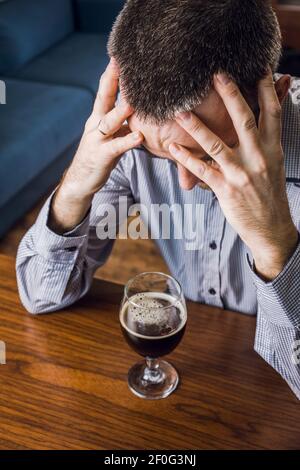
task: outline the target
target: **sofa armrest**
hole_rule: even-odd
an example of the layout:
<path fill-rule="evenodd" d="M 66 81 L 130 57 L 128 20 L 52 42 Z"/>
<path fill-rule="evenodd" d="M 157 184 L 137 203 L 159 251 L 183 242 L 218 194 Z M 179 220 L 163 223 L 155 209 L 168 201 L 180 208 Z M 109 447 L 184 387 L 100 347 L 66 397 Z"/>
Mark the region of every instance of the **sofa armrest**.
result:
<path fill-rule="evenodd" d="M 75 0 L 74 5 L 75 13 L 76 29 L 83 32 L 108 34 L 110 31 L 114 21 L 125 2 L 125 0 Z"/>

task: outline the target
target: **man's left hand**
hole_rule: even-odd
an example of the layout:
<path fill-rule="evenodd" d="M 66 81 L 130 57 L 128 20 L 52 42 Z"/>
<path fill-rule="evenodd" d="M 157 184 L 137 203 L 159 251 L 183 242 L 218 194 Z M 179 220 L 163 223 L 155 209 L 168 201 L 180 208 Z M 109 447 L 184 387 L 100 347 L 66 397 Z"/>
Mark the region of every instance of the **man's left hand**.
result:
<path fill-rule="evenodd" d="M 292 220 L 289 207 L 285 184 L 284 156 L 281 144 L 281 108 L 275 89 L 271 70 L 267 77 L 260 81 L 258 94 L 260 111 L 259 123 L 257 126 L 255 117 L 236 84 L 223 74 L 217 75 L 214 79 L 214 87 L 221 97 L 233 122 L 239 141 L 235 148 L 229 148 L 219 137 L 209 130 L 197 116 L 191 112 L 178 114 L 176 120 L 199 144 L 204 150 L 218 165 L 211 166 L 181 146 L 175 143 L 171 144 L 169 150 L 174 159 L 210 187 L 215 194 L 226 218 L 252 252 L 257 273 L 267 281 L 273 280 L 281 271 L 297 246 L 298 232 Z"/>

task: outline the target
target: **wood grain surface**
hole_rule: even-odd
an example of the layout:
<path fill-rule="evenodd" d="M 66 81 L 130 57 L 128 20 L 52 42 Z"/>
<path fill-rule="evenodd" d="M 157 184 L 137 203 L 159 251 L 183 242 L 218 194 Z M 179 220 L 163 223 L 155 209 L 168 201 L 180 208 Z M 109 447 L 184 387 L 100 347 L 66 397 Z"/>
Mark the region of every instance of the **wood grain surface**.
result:
<path fill-rule="evenodd" d="M 0 255 L 0 340 L 5 341 L 7 349 L 7 364 L 0 366 L 0 449 L 296 449 L 300 447 L 300 405 L 285 383 L 253 350 L 255 318 L 194 303 L 188 303 L 188 322 L 186 334 L 180 346 L 169 358 L 179 371 L 181 380 L 179 389 L 168 398 L 160 401 L 145 401 L 132 395 L 127 387 L 126 378 L 127 370 L 138 358 L 128 347 L 122 337 L 117 314 L 123 286 L 97 280 L 88 296 L 67 310 L 49 315 L 33 316 L 26 313 L 18 298 L 13 259 Z"/>

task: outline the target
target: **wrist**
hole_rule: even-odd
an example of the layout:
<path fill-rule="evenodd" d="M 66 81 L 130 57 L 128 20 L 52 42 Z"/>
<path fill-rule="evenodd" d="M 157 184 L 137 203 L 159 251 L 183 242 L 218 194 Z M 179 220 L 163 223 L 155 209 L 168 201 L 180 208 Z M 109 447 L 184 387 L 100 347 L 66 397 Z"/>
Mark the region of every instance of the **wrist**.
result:
<path fill-rule="evenodd" d="M 89 195 L 82 196 L 70 187 L 66 185 L 62 182 L 54 195 L 50 209 L 48 224 L 49 228 L 59 235 L 61 235 L 72 230 L 82 222 L 89 210 L 92 202 L 93 196 Z"/>
<path fill-rule="evenodd" d="M 69 179 L 64 177 L 57 190 L 55 198 L 57 203 L 66 207 L 83 206 L 83 207 L 91 204 L 94 194 L 93 192 L 90 192 L 83 187 L 80 187 L 80 184 Z"/>
<path fill-rule="evenodd" d="M 258 275 L 267 281 L 272 281 L 279 275 L 294 252 L 298 244 L 299 238 L 298 232 L 294 224 L 289 231 L 287 231 L 283 240 L 269 243 L 262 248 L 251 249 L 253 257 L 255 269 Z"/>
<path fill-rule="evenodd" d="M 75 202 L 81 203 L 87 201 L 91 201 L 94 195 L 97 190 L 93 190 L 86 182 L 89 180 L 88 176 L 84 179 L 80 172 L 76 171 L 76 168 L 73 168 L 73 162 L 72 164 L 65 173 L 59 186 L 60 197 L 64 199 L 67 204 L 69 202 L 73 204 Z"/>

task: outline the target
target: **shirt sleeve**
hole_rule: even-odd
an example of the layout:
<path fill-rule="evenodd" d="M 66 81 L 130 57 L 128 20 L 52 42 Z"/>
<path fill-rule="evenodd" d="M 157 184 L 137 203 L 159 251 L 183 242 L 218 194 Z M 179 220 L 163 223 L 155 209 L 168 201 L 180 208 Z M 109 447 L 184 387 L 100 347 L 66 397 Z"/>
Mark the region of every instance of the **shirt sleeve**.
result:
<path fill-rule="evenodd" d="M 275 324 L 282 326 L 300 328 L 300 297 L 299 292 L 300 270 L 300 249 L 299 234 L 297 247 L 283 269 L 273 281 L 269 282 L 264 281 L 256 272 L 254 261 L 250 254 L 247 255 L 248 262 L 251 272 L 252 278 L 257 290 L 258 303 L 263 306 L 264 310 L 268 312 L 268 320 Z"/>
<path fill-rule="evenodd" d="M 253 261 L 250 254 L 247 255 L 249 267 L 250 268 L 253 281 L 256 286 L 258 305 L 256 335 L 255 340 L 255 350 L 259 354 L 284 378 L 298 398 L 300 399 L 300 296 L 299 292 L 300 274 L 300 244 L 299 242 L 293 254 L 279 275 L 272 282 L 266 282 L 257 275 Z"/>
<path fill-rule="evenodd" d="M 127 215 L 128 207 L 133 201 L 128 174 L 130 170 L 131 152 L 126 152 L 112 173 L 106 185 L 94 196 L 91 209 L 85 218 L 79 225 L 69 232 L 59 235 L 50 229 L 48 225 L 49 212 L 54 193 L 50 196 L 44 205 L 35 223 L 25 235 L 19 246 L 16 262 L 16 268 L 18 287 L 21 301 L 27 310 L 32 314 L 45 313 L 59 310 L 71 304 L 86 294 L 90 287 L 94 274 L 98 267 L 104 264 L 112 250 L 115 238 L 111 234 L 105 238 L 99 236 L 99 229 L 108 223 L 105 216 L 108 212 L 116 215 L 109 221 L 113 226 L 113 232 L 117 234 L 120 226 Z M 127 206 L 120 212 L 120 200 Z"/>

